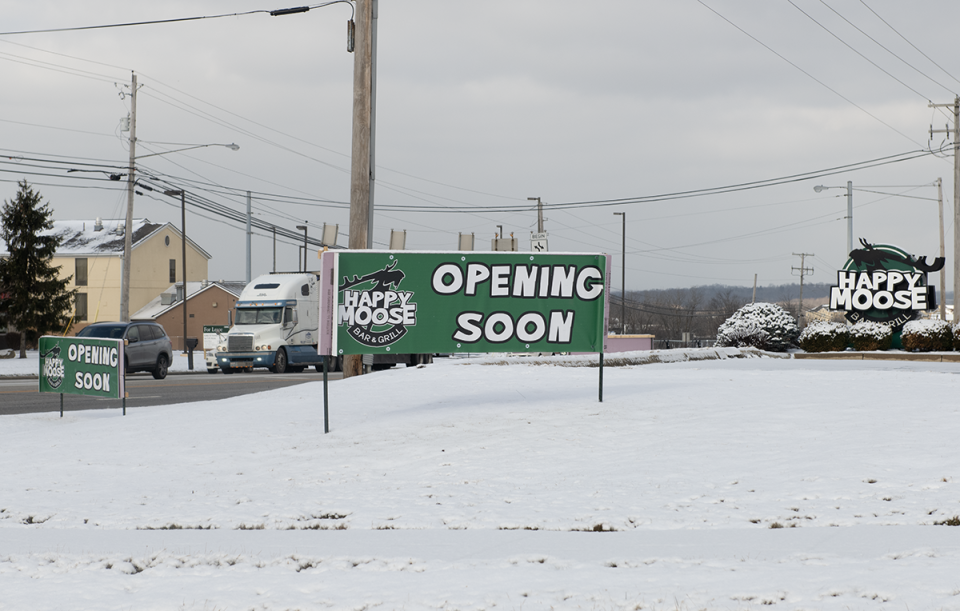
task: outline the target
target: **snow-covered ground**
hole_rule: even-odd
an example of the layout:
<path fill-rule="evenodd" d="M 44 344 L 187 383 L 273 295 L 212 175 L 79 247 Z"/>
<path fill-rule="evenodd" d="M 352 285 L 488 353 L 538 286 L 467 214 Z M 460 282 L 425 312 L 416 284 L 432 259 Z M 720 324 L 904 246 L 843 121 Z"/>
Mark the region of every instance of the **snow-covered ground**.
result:
<path fill-rule="evenodd" d="M 604 368 L 604 402 L 597 402 L 598 369 L 456 360 L 338 381 L 329 385 L 331 433 L 323 435 L 322 383 L 314 383 L 226 401 L 137 409 L 124 417 L 114 410 L 0 417 L 0 610 L 12 609 L 703 609 L 960 609 L 960 528 L 934 524 L 960 515 L 960 405 L 960 364 L 874 361 L 826 361 L 754 358 Z"/>

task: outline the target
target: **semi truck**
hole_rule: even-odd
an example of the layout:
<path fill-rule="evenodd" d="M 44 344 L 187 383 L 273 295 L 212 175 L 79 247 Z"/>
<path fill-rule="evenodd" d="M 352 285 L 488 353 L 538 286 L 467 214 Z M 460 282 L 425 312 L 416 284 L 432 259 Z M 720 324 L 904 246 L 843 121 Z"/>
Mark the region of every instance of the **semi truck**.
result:
<path fill-rule="evenodd" d="M 323 361 L 317 350 L 319 339 L 319 273 L 272 273 L 257 277 L 244 288 L 237 302 L 233 323 L 225 338 L 216 349 L 216 364 L 223 373 L 228 374 L 265 367 L 274 373 L 298 373 L 311 366 L 322 372 Z M 375 355 L 372 364 L 375 370 L 399 363 L 410 365 L 432 362 L 431 355 Z M 342 371 L 342 356 L 330 359 L 329 371 Z"/>

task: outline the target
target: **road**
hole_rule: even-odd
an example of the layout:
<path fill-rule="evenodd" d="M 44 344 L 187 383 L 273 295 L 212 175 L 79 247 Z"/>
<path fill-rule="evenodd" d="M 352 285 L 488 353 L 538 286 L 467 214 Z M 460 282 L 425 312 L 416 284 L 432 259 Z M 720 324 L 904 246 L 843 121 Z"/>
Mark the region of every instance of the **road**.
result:
<path fill-rule="evenodd" d="M 150 406 L 213 400 L 244 395 L 315 381 L 322 381 L 322 374 L 313 372 L 277 375 L 264 371 L 256 371 L 251 373 L 230 375 L 198 373 L 194 374 L 172 374 L 163 380 L 154 380 L 150 374 L 133 374 L 127 376 L 127 410 Z M 60 398 L 58 394 L 37 392 L 37 379 L 0 379 L 0 415 L 60 411 Z M 119 399 L 108 400 L 76 395 L 64 395 L 64 411 L 98 409 L 118 409 L 122 405 Z M 342 378 L 342 373 L 330 373 L 328 380 L 338 380 Z"/>

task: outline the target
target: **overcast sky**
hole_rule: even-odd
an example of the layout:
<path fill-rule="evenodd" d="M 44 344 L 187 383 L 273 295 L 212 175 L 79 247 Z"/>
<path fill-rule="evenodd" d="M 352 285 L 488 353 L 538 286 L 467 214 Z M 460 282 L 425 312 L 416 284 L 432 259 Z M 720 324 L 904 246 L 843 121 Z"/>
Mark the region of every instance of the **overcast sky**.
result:
<path fill-rule="evenodd" d="M 455 250 L 458 232 L 475 233 L 478 250 L 487 250 L 500 224 L 527 249 L 537 216 L 527 197 L 542 197 L 551 252 L 610 252 L 614 257 L 613 289 L 620 287 L 621 218 L 613 212 L 627 212 L 627 290 L 716 284 L 765 285 L 795 282 L 802 252 L 814 273 L 806 282 L 832 282 L 846 258 L 846 189 L 813 190 L 814 185 L 855 186 L 853 236 L 934 257 L 939 247 L 936 178 L 944 178 L 947 254 L 952 253 L 953 158 L 936 155 L 770 187 L 683 199 L 596 206 L 593 202 L 678 193 L 804 174 L 928 148 L 930 125 L 943 130 L 953 113 L 928 108 L 928 101 L 951 104 L 960 86 L 960 63 L 952 38 L 960 4 L 951 1 L 833 0 L 615 0 L 603 3 L 536 0 L 461 2 L 434 0 L 381 1 L 379 14 L 376 154 L 375 244 L 385 248 L 391 228 L 407 230 L 407 249 Z M 167 24 L 0 37 L 0 78 L 4 84 L 0 117 L 0 199 L 11 200 L 22 177 L 35 185 L 60 219 L 123 218 L 126 204 L 125 183 L 104 181 L 105 173 L 65 171 L 126 165 L 129 144 L 119 122 L 128 112 L 131 70 L 138 74 L 138 156 L 199 144 L 236 142 L 241 150 L 212 147 L 143 159 L 138 166 L 160 180 L 237 211 L 245 210 L 244 191 L 253 191 L 256 217 L 289 229 L 306 221 L 315 237 L 324 223 L 340 224 L 340 244 L 347 244 L 353 57 L 345 48 L 350 5 L 338 4 L 286 17 L 259 14 Z M 199 0 L 156 3 L 103 0 L 60 2 L 5 0 L 3 31 L 61 28 L 223 14 L 295 5 L 281 0 Z M 212 279 L 244 279 L 244 226 L 189 206 L 186 232 L 210 253 Z M 136 198 L 135 216 L 180 225 L 179 200 L 148 192 Z M 273 268 L 271 235 L 259 230 L 253 238 L 253 275 Z M 277 247 L 277 268 L 297 269 L 296 242 L 281 239 Z M 933 149 L 944 146 L 944 135 L 934 134 Z"/>

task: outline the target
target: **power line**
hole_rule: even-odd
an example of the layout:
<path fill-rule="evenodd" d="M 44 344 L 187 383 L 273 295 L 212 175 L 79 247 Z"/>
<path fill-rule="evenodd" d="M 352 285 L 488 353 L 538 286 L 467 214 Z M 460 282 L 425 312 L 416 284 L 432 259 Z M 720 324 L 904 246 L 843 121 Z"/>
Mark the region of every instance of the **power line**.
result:
<path fill-rule="evenodd" d="M 802 73 L 822 86 L 856 108 L 909 141 L 920 146 L 921 144 L 857 104 L 805 70 L 776 51 L 711 7 L 701 0 L 696 1 L 732 26 Z"/>
<path fill-rule="evenodd" d="M 840 42 L 849 49 L 878 69 L 888 76 L 896 81 L 912 92 L 924 99 L 930 101 L 930 97 L 924 95 L 898 78 L 875 62 L 867 57 L 821 23 L 814 18 L 808 13 L 795 4 L 792 0 L 787 0 L 787 2 L 820 27 Z"/>
<path fill-rule="evenodd" d="M 950 88 L 931 77 L 905 60 L 896 53 L 878 41 L 848 19 L 828 4 L 823 0 L 819 0 L 823 5 L 859 32 L 907 66 L 937 85 L 948 91 L 953 92 Z"/>
<path fill-rule="evenodd" d="M 859 1 L 882 22 L 924 57 L 955 81 L 960 83 L 960 81 L 944 68 L 915 45 L 883 18 L 863 0 Z"/>

